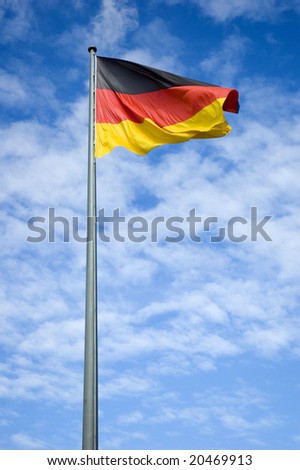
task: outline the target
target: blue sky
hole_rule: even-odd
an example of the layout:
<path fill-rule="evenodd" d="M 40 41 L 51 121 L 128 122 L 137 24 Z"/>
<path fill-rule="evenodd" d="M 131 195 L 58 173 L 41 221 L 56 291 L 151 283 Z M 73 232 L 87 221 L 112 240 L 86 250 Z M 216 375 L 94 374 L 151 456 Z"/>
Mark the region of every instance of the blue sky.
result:
<path fill-rule="evenodd" d="M 125 242 L 98 243 L 99 303 L 99 365 L 100 447 L 107 449 L 300 449 L 299 401 L 300 395 L 299 355 L 300 211 L 299 173 L 300 169 L 299 0 L 146 0 L 60 1 L 0 0 L 0 87 L 1 243 L 0 322 L 0 449 L 81 449 L 84 308 L 85 300 L 85 245 L 72 239 L 64 243 L 62 225 L 56 224 L 55 242 L 28 243 L 27 236 L 38 236 L 26 226 L 30 217 L 44 217 L 46 232 L 49 208 L 54 208 L 56 216 L 80 218 L 80 235 L 84 235 L 86 204 L 88 89 L 89 63 L 88 46 L 97 45 L 99 55 L 124 58 L 201 80 L 240 90 L 240 115 L 226 114 L 233 131 L 222 139 L 197 141 L 155 149 L 144 158 L 119 148 L 97 162 L 98 207 L 110 216 L 116 207 L 127 220 L 140 215 L 150 223 L 157 217 L 184 217 L 194 208 L 198 217 L 218 217 L 214 234 L 233 217 L 243 217 L 248 224 L 235 224 L 235 235 L 247 234 L 247 240 L 238 244 L 227 237 L 221 243 L 211 243 L 211 233 L 204 233 L 200 222 L 196 229 L 203 241 L 190 241 L 187 224 L 182 226 L 187 236 L 179 243 L 166 242 L 166 236 L 175 236 L 161 223 L 156 241 L 131 242 L 126 235 L 126 223 L 122 228 Z M 272 242 L 258 234 L 256 242 L 250 239 L 250 207 L 258 207 L 258 221 L 271 214 L 265 228 Z"/>

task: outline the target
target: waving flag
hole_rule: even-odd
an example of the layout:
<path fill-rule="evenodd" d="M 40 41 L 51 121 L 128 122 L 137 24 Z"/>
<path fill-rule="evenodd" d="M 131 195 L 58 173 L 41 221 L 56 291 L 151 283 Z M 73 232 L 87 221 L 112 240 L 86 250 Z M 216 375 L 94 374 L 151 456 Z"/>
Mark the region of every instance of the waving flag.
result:
<path fill-rule="evenodd" d="M 135 153 L 141 155 L 148 153 L 152 149 L 163 144 L 178 143 L 192 139 L 213 138 L 224 136 L 230 132 L 231 128 L 225 120 L 224 111 L 237 113 L 239 108 L 238 97 L 238 91 L 186 78 L 150 67 L 119 59 L 97 57 L 96 72 L 96 135 L 95 156 L 99 158 L 118 146 L 122 146 Z"/>

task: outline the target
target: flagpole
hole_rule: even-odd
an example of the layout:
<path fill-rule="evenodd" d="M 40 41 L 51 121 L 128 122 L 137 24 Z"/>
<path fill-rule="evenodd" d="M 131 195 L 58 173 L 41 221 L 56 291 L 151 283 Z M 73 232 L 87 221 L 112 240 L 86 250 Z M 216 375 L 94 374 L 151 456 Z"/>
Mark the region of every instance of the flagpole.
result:
<path fill-rule="evenodd" d="M 94 155 L 95 129 L 95 61 L 96 47 L 93 46 L 88 48 L 90 55 L 90 78 L 89 101 L 89 126 L 88 149 L 88 182 L 87 225 L 86 275 L 86 299 L 85 322 L 85 341 L 84 366 L 83 416 L 82 445 L 83 450 L 98 450 L 98 358 L 97 335 L 97 273 L 96 220 L 96 163 Z"/>

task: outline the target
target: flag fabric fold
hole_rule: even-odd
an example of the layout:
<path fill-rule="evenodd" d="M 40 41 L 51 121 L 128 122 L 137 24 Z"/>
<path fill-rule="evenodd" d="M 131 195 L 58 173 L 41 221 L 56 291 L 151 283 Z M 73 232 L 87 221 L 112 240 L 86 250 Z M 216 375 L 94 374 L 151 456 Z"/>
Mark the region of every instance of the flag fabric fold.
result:
<path fill-rule="evenodd" d="M 97 57 L 96 70 L 96 117 L 95 140 L 95 157 L 101 157 L 108 153 L 117 146 L 122 146 L 139 155 L 144 155 L 154 148 L 160 145 L 187 141 L 191 139 L 214 138 L 227 135 L 231 129 L 224 116 L 224 111 L 237 113 L 239 108 L 238 97 L 238 91 L 230 88 L 226 88 L 194 80 L 150 67 L 119 59 Z"/>

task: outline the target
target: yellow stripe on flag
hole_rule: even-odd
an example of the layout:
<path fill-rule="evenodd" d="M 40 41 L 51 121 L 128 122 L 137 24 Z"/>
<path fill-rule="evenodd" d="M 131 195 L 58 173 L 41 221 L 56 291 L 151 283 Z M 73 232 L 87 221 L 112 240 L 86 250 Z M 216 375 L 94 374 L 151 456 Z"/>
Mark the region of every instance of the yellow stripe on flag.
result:
<path fill-rule="evenodd" d="M 136 123 L 129 120 L 125 120 L 118 124 L 104 123 L 96 123 L 96 137 L 95 156 L 100 157 L 104 156 L 117 146 L 122 146 L 139 155 L 144 155 L 154 148 L 164 144 L 177 143 L 187 141 L 191 139 L 212 138 L 221 137 L 227 135 L 231 129 L 224 117 L 222 108 L 225 98 L 218 98 L 214 102 L 207 106 L 190 118 L 184 121 L 168 126 L 161 128 L 151 120 L 147 118 L 141 123 Z"/>

